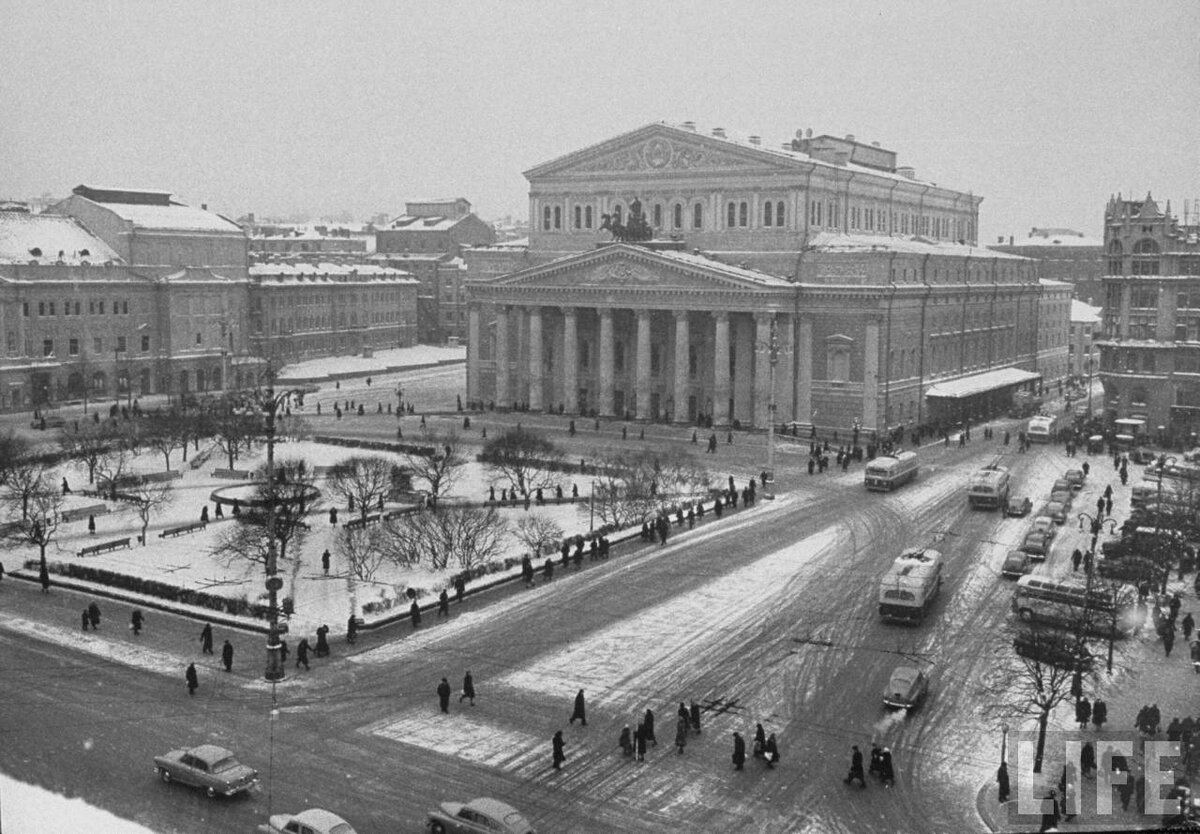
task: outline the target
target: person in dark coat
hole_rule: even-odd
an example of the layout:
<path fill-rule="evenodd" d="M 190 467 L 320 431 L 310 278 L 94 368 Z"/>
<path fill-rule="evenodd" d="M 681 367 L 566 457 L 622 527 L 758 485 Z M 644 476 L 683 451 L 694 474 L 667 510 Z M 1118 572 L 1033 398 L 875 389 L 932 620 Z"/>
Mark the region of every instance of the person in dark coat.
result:
<path fill-rule="evenodd" d="M 548 583 L 548 582 L 552 581 L 553 575 L 553 564 L 551 559 L 547 558 L 545 561 L 542 569 L 544 581 Z"/>
<path fill-rule="evenodd" d="M 316 657 L 323 657 L 328 656 L 329 650 L 327 636 L 330 628 L 324 624 L 316 630 L 317 641 L 315 651 Z"/>
<path fill-rule="evenodd" d="M 779 761 L 779 755 L 776 737 L 774 733 L 768 735 L 764 746 L 765 756 L 765 762 L 769 768 L 773 769 L 775 764 Z"/>
<path fill-rule="evenodd" d="M 1191 635 L 1195 627 L 1195 623 L 1192 613 L 1186 613 L 1181 622 L 1181 627 L 1185 641 L 1190 641 Z"/>
<path fill-rule="evenodd" d="M 414 598 L 410 606 L 410 617 L 413 630 L 415 630 L 419 628 L 421 620 L 421 614 L 419 605 Z"/>
<path fill-rule="evenodd" d="M 329 521 L 330 525 L 338 525 L 338 512 L 336 507 L 331 507 L 329 511 Z"/>
<path fill-rule="evenodd" d="M 675 743 L 678 754 L 682 754 L 686 745 L 690 724 L 688 717 L 685 713 L 678 716 L 677 723 Z"/>
<path fill-rule="evenodd" d="M 688 721 L 690 727 L 690 714 L 686 705 L 685 705 L 683 701 L 679 702 L 679 707 L 677 711 L 677 715 L 683 718 Z"/>
<path fill-rule="evenodd" d="M 200 639 L 203 654 L 213 654 L 213 633 L 211 623 L 206 623 L 201 632 Z"/>
<path fill-rule="evenodd" d="M 139 609 L 134 609 L 131 615 L 131 629 L 135 635 L 139 635 L 144 623 L 144 616 Z"/>
<path fill-rule="evenodd" d="M 1096 771 L 1096 758 L 1094 746 L 1090 741 L 1085 742 L 1081 750 L 1080 761 L 1080 767 L 1081 771 L 1084 776 L 1089 776 Z"/>
<path fill-rule="evenodd" d="M 474 706 L 475 690 L 473 683 L 473 678 L 471 673 L 468 669 L 464 676 L 462 687 L 462 692 L 460 696 L 459 704 L 465 699 L 469 699 L 470 705 Z"/>
<path fill-rule="evenodd" d="M 90 622 L 89 613 L 86 607 L 81 612 L 81 625 L 82 631 L 86 632 L 89 630 Z"/>
<path fill-rule="evenodd" d="M 95 535 L 96 526 L 95 519 L 94 515 L 89 515 L 88 524 L 88 529 L 89 535 Z"/>
<path fill-rule="evenodd" d="M 302 665 L 306 670 L 310 670 L 309 661 L 310 644 L 306 638 L 302 638 L 298 645 L 297 650 L 296 669 Z"/>
<path fill-rule="evenodd" d="M 451 692 L 451 688 L 448 682 L 447 678 L 443 677 L 436 690 L 438 696 L 440 708 L 442 713 L 448 713 L 448 708 Z"/>
<path fill-rule="evenodd" d="M 1010 792 L 1010 785 L 1008 771 L 1006 762 L 1001 762 L 997 772 L 996 780 L 998 784 L 998 798 L 1000 803 L 1005 803 L 1009 800 Z"/>
<path fill-rule="evenodd" d="M 438 619 L 449 616 L 449 598 L 447 590 L 443 588 L 439 595 L 438 604 L 437 617 Z"/>
<path fill-rule="evenodd" d="M 286 640 L 281 639 L 279 640 L 280 650 L 280 660 L 281 664 L 286 662 L 290 653 Z"/>
<path fill-rule="evenodd" d="M 39 568 L 39 581 L 43 593 L 48 593 L 51 583 L 47 566 L 43 564 Z"/>
<path fill-rule="evenodd" d="M 561 769 L 561 766 L 566 760 L 564 749 L 564 741 L 561 730 L 557 730 L 552 740 L 553 756 L 553 767 L 557 770 Z"/>
<path fill-rule="evenodd" d="M 1097 699 L 1094 703 L 1092 709 L 1092 722 L 1098 732 L 1102 729 L 1107 720 L 1107 706 L 1105 701 L 1101 699 Z"/>
<path fill-rule="evenodd" d="M 572 726 L 576 719 L 579 719 L 583 727 L 587 725 L 586 716 L 586 711 L 584 690 L 580 689 L 575 697 L 574 704 L 574 709 L 569 721 Z"/>
<path fill-rule="evenodd" d="M 1075 719 L 1080 725 L 1080 730 L 1086 730 L 1087 726 L 1091 718 L 1091 704 L 1085 696 L 1078 699 L 1075 705 Z"/>
<path fill-rule="evenodd" d="M 94 601 L 89 603 L 87 608 L 89 620 L 92 630 L 97 630 L 101 619 L 101 613 L 98 604 Z"/>
<path fill-rule="evenodd" d="M 186 684 L 189 692 L 189 696 L 194 696 L 195 691 L 198 687 L 198 675 L 194 663 L 190 663 L 186 670 L 185 675 Z"/>
<path fill-rule="evenodd" d="M 692 727 L 698 735 L 701 731 L 701 718 L 699 705 L 693 700 L 690 705 L 690 714 Z"/>
<path fill-rule="evenodd" d="M 351 615 L 348 620 L 347 625 L 347 634 L 346 638 L 348 643 L 351 644 L 355 643 L 357 632 L 357 620 L 355 616 Z"/>
<path fill-rule="evenodd" d="M 532 586 L 534 582 L 534 571 L 531 560 L 528 554 L 522 555 L 522 578 L 527 586 Z"/>
<path fill-rule="evenodd" d="M 868 772 L 877 777 L 881 774 L 882 770 L 881 764 L 882 760 L 882 749 L 878 744 L 872 743 L 872 747 L 869 760 Z"/>
<path fill-rule="evenodd" d="M 843 781 L 847 784 L 855 780 L 859 781 L 862 788 L 866 788 L 865 776 L 863 770 L 863 756 L 857 745 L 852 745 L 852 760 L 850 770 L 847 777 Z"/>
<path fill-rule="evenodd" d="M 889 787 L 894 784 L 895 777 L 893 761 L 891 752 L 889 748 L 885 747 L 881 750 L 880 757 L 880 777 L 885 786 Z"/>
<path fill-rule="evenodd" d="M 655 719 L 654 715 L 651 709 L 647 709 L 643 718 L 643 724 L 645 732 L 645 739 L 654 746 L 657 746 L 654 723 Z"/>
<path fill-rule="evenodd" d="M 329 575 L 331 556 L 330 552 L 327 547 L 322 554 L 321 558 L 321 562 L 324 575 Z"/>
<path fill-rule="evenodd" d="M 636 757 L 636 761 L 640 762 L 644 761 L 647 747 L 643 724 L 639 723 L 635 731 L 634 738 Z"/>
<path fill-rule="evenodd" d="M 740 733 L 734 731 L 733 735 L 734 747 L 731 759 L 736 770 L 742 771 L 746 757 L 745 750 L 745 743 Z"/>
<path fill-rule="evenodd" d="M 634 748 L 630 728 L 626 724 L 620 734 L 618 744 L 621 749 L 624 756 L 631 757 L 634 752 Z"/>
<path fill-rule="evenodd" d="M 760 758 L 764 757 L 766 737 L 765 731 L 761 723 L 756 723 L 756 727 L 752 749 L 752 755 L 756 758 Z"/>
<path fill-rule="evenodd" d="M 231 671 L 234 653 L 234 649 L 229 640 L 225 640 L 222 652 L 222 662 L 227 673 Z"/>

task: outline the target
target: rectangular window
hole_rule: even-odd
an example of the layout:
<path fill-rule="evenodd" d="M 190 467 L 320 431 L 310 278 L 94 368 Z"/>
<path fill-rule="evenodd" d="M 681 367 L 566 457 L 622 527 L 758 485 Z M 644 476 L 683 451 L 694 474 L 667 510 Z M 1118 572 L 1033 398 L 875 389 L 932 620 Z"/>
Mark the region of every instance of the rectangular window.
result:
<path fill-rule="evenodd" d="M 55 302 L 51 301 L 49 304 L 49 316 L 56 316 L 56 307 Z"/>
<path fill-rule="evenodd" d="M 76 316 L 81 315 L 81 302 L 77 300 L 74 304 L 74 312 Z"/>
<path fill-rule="evenodd" d="M 105 303 L 102 299 L 98 303 L 98 314 L 103 315 L 105 311 Z"/>
<path fill-rule="evenodd" d="M 103 353 L 103 343 L 101 337 L 93 337 L 93 349 L 95 353 L 99 354 Z"/>
<path fill-rule="evenodd" d="M 129 314 L 129 304 L 127 300 L 122 302 L 122 310 L 123 314 Z"/>
<path fill-rule="evenodd" d="M 202 344 L 202 333 L 197 331 L 195 338 L 195 343 L 198 345 Z"/>
<path fill-rule="evenodd" d="M 54 343 L 52 339 L 45 339 L 43 343 L 43 357 L 51 357 L 54 353 Z"/>
<path fill-rule="evenodd" d="M 150 349 L 150 336 L 145 334 L 141 336 L 141 348 L 142 352 L 148 352 Z"/>
<path fill-rule="evenodd" d="M 29 302 L 23 302 L 22 308 L 24 317 L 29 317 L 30 313 L 30 307 Z"/>
<path fill-rule="evenodd" d="M 9 330 L 6 335 L 6 345 L 7 351 L 10 355 L 14 355 L 16 352 L 16 336 L 15 331 Z"/>
<path fill-rule="evenodd" d="M 70 338 L 68 351 L 70 356 L 79 356 L 79 340 L 76 338 Z"/>
<path fill-rule="evenodd" d="M 41 316 L 45 315 L 45 302 L 39 300 L 38 305 L 38 315 Z"/>

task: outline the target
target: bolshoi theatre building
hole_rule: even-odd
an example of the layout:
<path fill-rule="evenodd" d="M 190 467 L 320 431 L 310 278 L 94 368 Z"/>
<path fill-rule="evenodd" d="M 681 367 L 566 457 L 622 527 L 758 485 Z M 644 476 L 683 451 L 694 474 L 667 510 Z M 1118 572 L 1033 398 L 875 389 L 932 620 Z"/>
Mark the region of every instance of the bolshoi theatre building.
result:
<path fill-rule="evenodd" d="M 719 127 L 704 133 L 688 124 L 650 124 L 529 169 L 529 240 L 466 250 L 469 273 L 467 394 L 472 406 L 691 424 L 763 427 L 769 422 L 877 432 L 984 417 L 1007 409 L 1015 391 L 1055 383 L 1066 374 L 1071 286 L 1038 278 L 1034 261 L 977 246 L 979 197 L 924 180 L 879 144 L 797 131 L 797 138 L 771 147 L 758 136 L 737 137 Z"/>

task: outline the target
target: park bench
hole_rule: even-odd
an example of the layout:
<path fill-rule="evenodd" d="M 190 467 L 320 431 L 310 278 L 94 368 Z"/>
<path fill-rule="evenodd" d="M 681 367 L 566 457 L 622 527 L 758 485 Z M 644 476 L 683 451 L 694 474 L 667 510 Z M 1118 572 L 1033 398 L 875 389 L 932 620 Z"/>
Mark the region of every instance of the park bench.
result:
<path fill-rule="evenodd" d="M 366 516 L 365 518 L 355 518 L 343 523 L 345 528 L 351 529 L 366 526 L 364 525 L 379 522 L 381 517 L 378 513 Z"/>
<path fill-rule="evenodd" d="M 96 555 L 118 549 L 130 547 L 130 539 L 128 537 L 85 547 L 79 550 L 78 555 L 83 556 Z"/>
<path fill-rule="evenodd" d="M 252 474 L 249 470 L 231 469 L 217 469 L 213 471 L 213 477 L 224 479 L 235 479 L 246 480 L 252 478 Z"/>
<path fill-rule="evenodd" d="M 95 516 L 107 514 L 110 510 L 106 504 L 95 504 L 82 507 L 74 508 L 62 512 L 61 517 L 62 523 L 70 523 L 86 519 L 90 516 Z"/>
<path fill-rule="evenodd" d="M 194 532 L 198 530 L 203 530 L 207 527 L 207 522 L 201 521 L 191 523 L 187 524 L 165 529 L 159 534 L 159 538 L 173 537 Z"/>

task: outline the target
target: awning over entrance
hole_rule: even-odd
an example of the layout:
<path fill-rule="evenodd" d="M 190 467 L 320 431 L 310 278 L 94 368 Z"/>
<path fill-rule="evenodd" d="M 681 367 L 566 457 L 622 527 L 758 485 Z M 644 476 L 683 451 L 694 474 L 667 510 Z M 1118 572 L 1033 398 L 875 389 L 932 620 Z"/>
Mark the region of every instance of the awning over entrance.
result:
<path fill-rule="evenodd" d="M 1016 368 L 1003 368 L 932 385 L 926 392 L 927 398 L 961 399 L 995 390 L 1036 380 L 1041 378 L 1040 374 Z"/>

